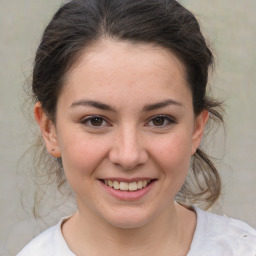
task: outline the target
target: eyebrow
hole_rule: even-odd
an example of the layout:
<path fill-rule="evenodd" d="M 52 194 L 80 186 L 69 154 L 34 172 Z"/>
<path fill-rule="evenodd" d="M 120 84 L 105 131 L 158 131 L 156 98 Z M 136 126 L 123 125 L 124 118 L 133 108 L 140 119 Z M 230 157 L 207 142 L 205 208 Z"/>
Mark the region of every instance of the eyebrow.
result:
<path fill-rule="evenodd" d="M 73 102 L 70 107 L 73 108 L 73 107 L 82 106 L 89 106 L 103 110 L 115 112 L 117 111 L 112 107 L 108 105 L 97 101 L 91 100 L 79 100 L 74 102 Z"/>
<path fill-rule="evenodd" d="M 143 109 L 144 112 L 150 111 L 165 107 L 171 105 L 179 106 L 183 106 L 184 105 L 180 102 L 172 99 L 168 99 L 166 100 L 152 104 L 146 105 Z"/>
<path fill-rule="evenodd" d="M 88 106 L 96 108 L 103 110 L 109 111 L 116 112 L 115 108 L 111 107 L 111 106 L 97 101 L 91 100 L 80 100 L 73 102 L 70 107 L 73 108 L 73 107 L 82 106 Z M 184 105 L 180 102 L 172 99 L 168 99 L 166 100 L 152 104 L 145 105 L 143 108 L 143 112 L 146 112 L 154 110 L 165 107 L 171 105 L 179 106 L 183 106 Z"/>

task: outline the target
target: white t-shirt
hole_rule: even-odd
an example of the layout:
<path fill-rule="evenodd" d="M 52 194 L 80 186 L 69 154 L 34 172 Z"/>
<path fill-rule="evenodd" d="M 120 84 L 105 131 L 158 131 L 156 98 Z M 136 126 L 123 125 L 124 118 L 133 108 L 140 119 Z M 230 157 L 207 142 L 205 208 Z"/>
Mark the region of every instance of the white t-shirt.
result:
<path fill-rule="evenodd" d="M 198 208 L 193 206 L 193 208 L 197 214 L 197 224 L 190 250 L 187 256 L 256 256 L 256 230 L 251 227 L 244 222 L 235 219 L 229 218 L 204 211 Z M 68 218 L 62 218 L 57 225 L 50 228 L 45 231 L 32 240 L 17 256 L 76 256 L 69 248 L 63 237 L 61 230 L 61 224 Z"/>

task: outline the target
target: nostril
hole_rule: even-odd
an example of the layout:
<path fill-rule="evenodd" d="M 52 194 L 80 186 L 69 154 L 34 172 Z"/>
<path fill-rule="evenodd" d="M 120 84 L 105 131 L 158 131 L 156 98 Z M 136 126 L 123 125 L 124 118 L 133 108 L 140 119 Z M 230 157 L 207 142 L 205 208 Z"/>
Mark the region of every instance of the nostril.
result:
<path fill-rule="evenodd" d="M 109 158 L 112 163 L 116 165 L 120 165 L 125 170 L 130 170 L 135 168 L 138 166 L 143 164 L 147 162 L 148 158 L 147 152 L 143 149 L 137 148 L 136 150 L 132 150 L 127 147 L 122 147 L 124 148 L 113 148 L 109 153 Z"/>

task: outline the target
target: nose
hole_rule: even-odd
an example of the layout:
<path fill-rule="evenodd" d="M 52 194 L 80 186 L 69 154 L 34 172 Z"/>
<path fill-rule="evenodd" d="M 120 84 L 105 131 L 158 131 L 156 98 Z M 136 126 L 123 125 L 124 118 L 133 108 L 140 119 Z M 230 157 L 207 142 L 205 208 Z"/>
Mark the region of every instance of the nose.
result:
<path fill-rule="evenodd" d="M 136 128 L 131 127 L 127 127 L 123 129 L 120 129 L 115 135 L 115 136 L 112 147 L 109 154 L 109 158 L 112 163 L 122 166 L 123 169 L 128 170 L 134 169 L 134 168 L 147 162 L 148 158 L 148 154 L 145 148 L 143 148 L 142 141 L 142 136 L 140 136 L 140 132 L 137 131 Z"/>

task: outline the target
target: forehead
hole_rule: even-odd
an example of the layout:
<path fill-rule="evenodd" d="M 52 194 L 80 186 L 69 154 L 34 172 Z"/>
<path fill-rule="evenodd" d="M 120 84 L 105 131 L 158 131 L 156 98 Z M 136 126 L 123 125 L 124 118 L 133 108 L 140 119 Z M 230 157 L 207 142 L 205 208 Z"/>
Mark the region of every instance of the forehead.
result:
<path fill-rule="evenodd" d="M 177 56 L 169 50 L 158 45 L 150 43 L 135 42 L 123 41 L 117 41 L 113 39 L 102 39 L 91 45 L 85 48 L 80 55 L 78 59 L 70 70 L 67 77 L 71 77 L 77 71 L 79 67 L 87 62 L 92 68 L 96 68 L 98 69 L 102 68 L 106 69 L 112 65 L 116 64 L 119 67 L 128 67 L 137 66 L 138 68 L 144 66 L 145 68 L 150 66 L 155 69 L 158 67 L 161 68 L 170 68 L 170 66 L 175 67 L 179 70 L 181 75 L 185 77 L 185 69 L 183 65 Z"/>
<path fill-rule="evenodd" d="M 66 95 L 79 97 L 79 94 L 88 97 L 93 97 L 96 95 L 104 100 L 104 97 L 113 97 L 119 93 L 123 95 L 130 93 L 128 96 L 140 94 L 141 97 L 146 95 L 152 99 L 165 94 L 169 92 L 175 96 L 180 97 L 184 94 L 188 93 L 189 88 L 186 81 L 184 68 L 180 60 L 171 52 L 162 47 L 150 44 L 124 42 L 120 42 L 112 40 L 102 40 L 86 49 L 82 53 L 79 59 L 67 75 L 63 90 L 67 92 Z"/>

